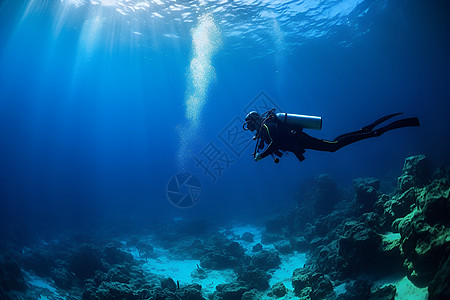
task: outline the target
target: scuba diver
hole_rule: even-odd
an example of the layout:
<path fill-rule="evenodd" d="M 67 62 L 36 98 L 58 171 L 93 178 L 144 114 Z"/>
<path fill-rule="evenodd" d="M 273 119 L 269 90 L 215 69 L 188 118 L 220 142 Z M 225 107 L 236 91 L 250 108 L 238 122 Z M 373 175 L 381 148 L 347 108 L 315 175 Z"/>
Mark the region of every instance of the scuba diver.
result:
<path fill-rule="evenodd" d="M 388 131 L 399 128 L 414 126 L 421 126 L 417 117 L 407 118 L 398 120 L 377 129 L 374 127 L 402 113 L 396 113 L 385 116 L 364 127 L 359 130 L 341 135 L 330 141 L 313 137 L 303 132 L 303 129 L 321 129 L 322 125 L 322 117 L 282 113 L 276 113 L 274 108 L 261 115 L 257 112 L 253 111 L 247 114 L 243 128 L 245 130 L 256 131 L 255 135 L 252 139 L 256 140 L 255 150 L 253 155 L 256 162 L 270 155 L 274 158 L 275 163 L 279 163 L 279 158 L 287 151 L 294 153 L 301 162 L 304 158 L 305 149 L 310 149 L 322 151 L 334 152 L 345 146 L 361 140 L 373 137 L 377 137 Z"/>

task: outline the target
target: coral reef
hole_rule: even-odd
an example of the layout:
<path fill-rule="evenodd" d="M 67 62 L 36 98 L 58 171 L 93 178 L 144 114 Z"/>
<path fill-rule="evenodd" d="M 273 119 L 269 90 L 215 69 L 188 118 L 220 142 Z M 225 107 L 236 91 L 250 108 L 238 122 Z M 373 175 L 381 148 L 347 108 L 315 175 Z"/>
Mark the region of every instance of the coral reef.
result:
<path fill-rule="evenodd" d="M 91 244 L 83 244 L 78 251 L 75 252 L 72 256 L 69 263 L 69 270 L 75 274 L 78 278 L 82 279 L 86 279 L 91 277 L 95 275 L 95 271 L 100 270 L 104 268 L 103 264 L 101 260 L 100 252 Z"/>
<path fill-rule="evenodd" d="M 12 255 L 0 255 L 0 299 L 34 299 L 46 293 L 60 298 L 91 300 L 122 299 L 245 300 L 269 298 L 331 299 L 370 299 L 394 300 L 400 291 L 398 282 L 378 283 L 383 279 L 395 276 L 408 279 L 417 287 L 427 288 L 430 300 L 450 298 L 450 170 L 441 166 L 432 174 L 429 160 L 423 154 L 406 159 L 395 190 L 389 195 L 381 191 L 382 181 L 374 178 L 358 178 L 353 181 L 353 194 L 338 187 L 330 175 L 321 175 L 301 186 L 296 196 L 297 208 L 268 216 L 262 227 L 252 232 L 247 225 L 234 232 L 232 227 L 211 229 L 202 221 L 177 220 L 163 224 L 152 232 L 119 239 L 115 237 L 88 238 L 83 236 L 64 236 L 59 239 L 12 251 Z M 302 255 L 306 257 L 299 261 L 294 259 Z"/>

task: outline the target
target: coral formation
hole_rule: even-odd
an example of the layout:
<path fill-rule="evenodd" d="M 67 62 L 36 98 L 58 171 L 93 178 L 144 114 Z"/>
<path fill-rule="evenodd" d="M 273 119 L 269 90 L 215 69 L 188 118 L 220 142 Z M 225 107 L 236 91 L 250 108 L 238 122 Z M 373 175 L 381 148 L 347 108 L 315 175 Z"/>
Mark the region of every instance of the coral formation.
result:
<path fill-rule="evenodd" d="M 83 244 L 78 251 L 75 252 L 72 256 L 69 263 L 69 270 L 75 274 L 78 278 L 82 279 L 86 279 L 91 277 L 95 275 L 95 271 L 99 270 L 104 268 L 101 259 L 100 252 L 91 244 Z"/>
<path fill-rule="evenodd" d="M 246 229 L 235 232 L 230 228 L 213 230 L 207 228 L 205 221 L 188 222 L 182 219 L 162 225 L 153 232 L 154 236 L 134 235 L 123 240 L 102 238 L 96 240 L 95 246 L 83 237 L 64 238 L 30 248 L 26 248 L 12 256 L 0 255 L 0 299 L 8 299 L 17 294 L 33 299 L 46 289 L 32 282 L 37 278 L 50 283 L 46 293 L 58 292 L 60 298 L 89 300 L 116 299 L 148 299 L 222 300 L 297 297 L 301 299 L 374 299 L 393 300 L 400 291 L 394 283 L 382 285 L 377 281 L 394 275 L 407 278 L 418 287 L 428 287 L 429 300 L 450 298 L 450 171 L 442 166 L 432 174 L 429 161 L 424 155 L 406 158 L 395 192 L 388 194 L 381 191 L 382 182 L 374 178 L 358 178 L 353 181 L 353 196 L 338 186 L 330 175 L 322 175 L 302 186 L 296 197 L 297 207 L 267 217 L 262 227 L 254 231 Z M 163 265 L 171 260 L 181 263 L 187 261 L 185 275 L 168 266 L 159 273 L 154 264 Z M 290 263 L 290 259 L 298 256 L 306 252 L 306 261 Z"/>

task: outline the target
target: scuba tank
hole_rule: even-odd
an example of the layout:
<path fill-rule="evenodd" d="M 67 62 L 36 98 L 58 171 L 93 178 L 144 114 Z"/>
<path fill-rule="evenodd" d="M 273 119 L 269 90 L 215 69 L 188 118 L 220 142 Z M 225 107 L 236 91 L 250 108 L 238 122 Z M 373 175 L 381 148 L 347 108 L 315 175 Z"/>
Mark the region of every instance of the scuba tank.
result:
<path fill-rule="evenodd" d="M 299 127 L 306 129 L 313 129 L 320 130 L 322 127 L 322 118 L 317 116 L 301 115 L 296 114 L 280 113 L 276 113 L 276 117 L 280 122 L 290 126 Z"/>

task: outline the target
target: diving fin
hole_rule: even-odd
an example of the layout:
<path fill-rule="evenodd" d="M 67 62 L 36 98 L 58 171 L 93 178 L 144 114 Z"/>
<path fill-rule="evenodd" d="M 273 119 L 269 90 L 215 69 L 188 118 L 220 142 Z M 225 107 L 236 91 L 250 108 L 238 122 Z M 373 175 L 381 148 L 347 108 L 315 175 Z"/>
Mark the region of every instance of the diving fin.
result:
<path fill-rule="evenodd" d="M 378 119 L 372 123 L 362 128 L 361 131 L 367 131 L 365 132 L 371 131 L 378 125 L 384 122 L 389 119 L 401 114 L 403 113 L 395 113 L 393 114 L 387 115 Z"/>
<path fill-rule="evenodd" d="M 334 139 L 335 141 L 340 140 L 347 137 L 348 136 L 358 135 L 365 132 L 370 132 L 378 125 L 384 122 L 389 119 L 401 114 L 403 113 L 395 113 L 393 114 L 387 115 L 378 119 L 372 123 L 364 127 L 359 130 L 341 135 L 337 137 Z"/>
<path fill-rule="evenodd" d="M 374 131 L 376 136 L 378 136 L 382 134 L 387 131 L 389 131 L 395 129 L 406 127 L 416 126 L 420 126 L 420 123 L 417 117 L 411 117 L 413 118 L 408 118 L 396 121 L 393 122 Z"/>

